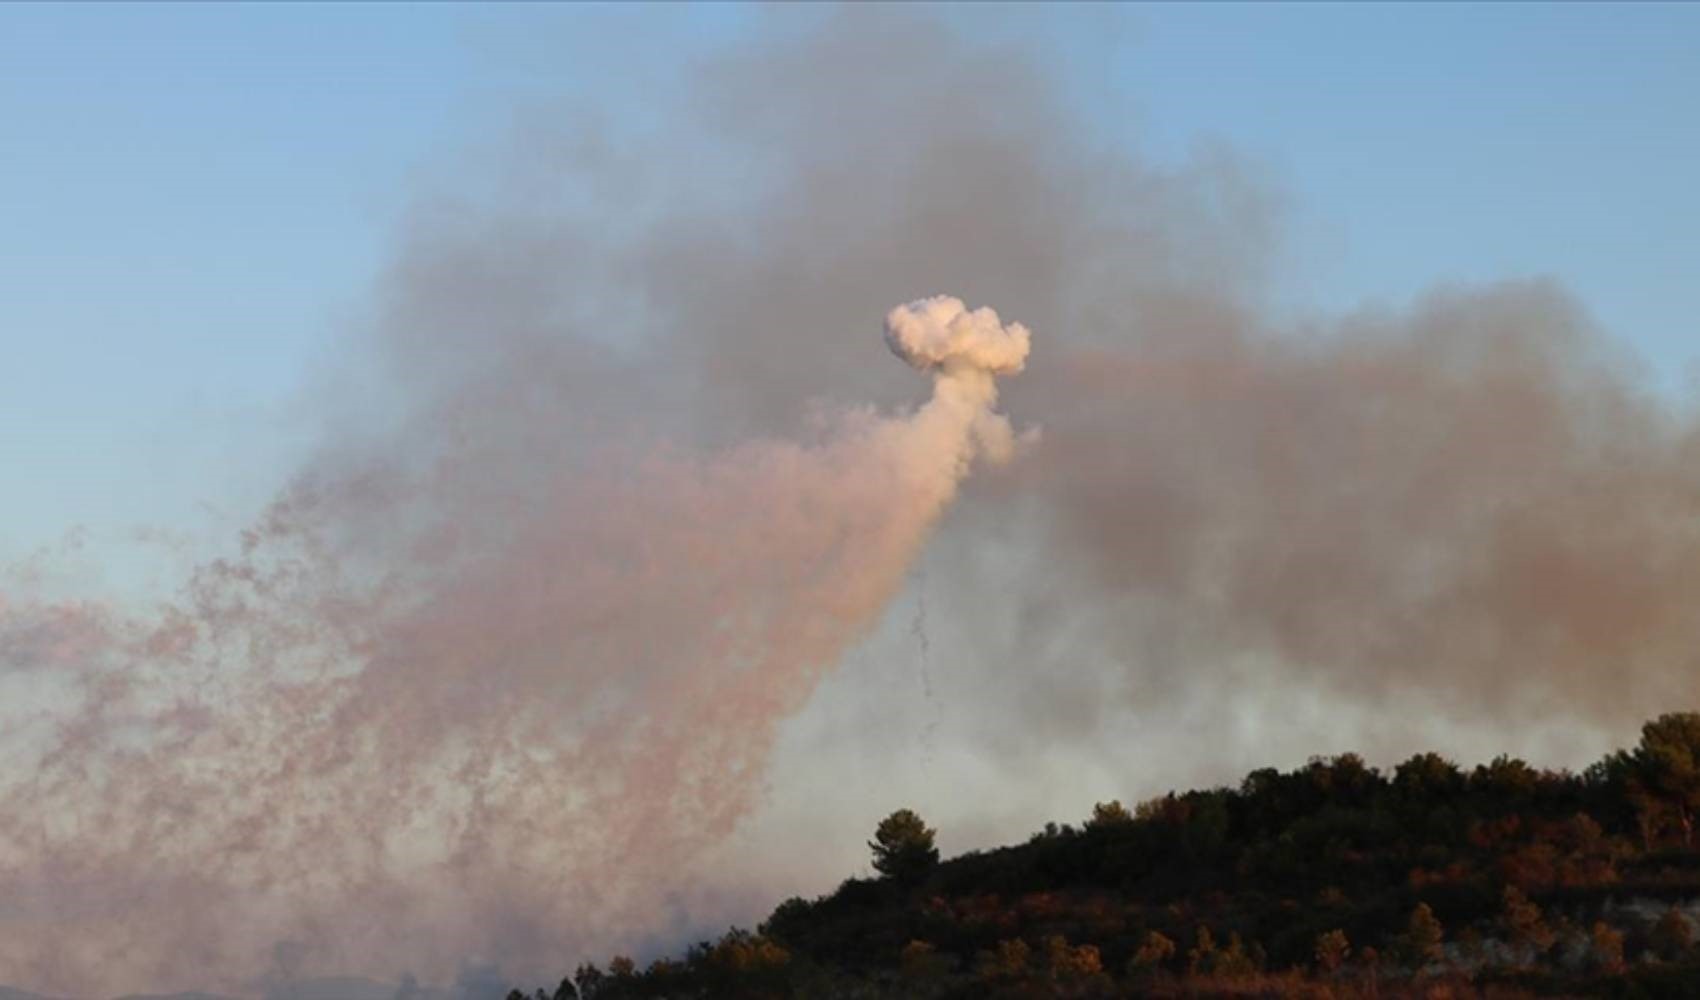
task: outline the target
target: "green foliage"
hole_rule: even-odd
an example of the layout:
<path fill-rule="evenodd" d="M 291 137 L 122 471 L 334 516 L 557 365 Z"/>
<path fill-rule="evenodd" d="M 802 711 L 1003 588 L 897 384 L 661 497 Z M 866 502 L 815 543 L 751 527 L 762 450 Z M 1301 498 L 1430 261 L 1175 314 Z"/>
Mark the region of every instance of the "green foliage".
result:
<path fill-rule="evenodd" d="M 1692 844 L 1694 815 L 1700 808 L 1700 713 L 1674 713 L 1660 716 L 1644 725 L 1640 744 L 1635 754 L 1636 775 L 1653 798 L 1674 816 L 1681 830 L 1685 847 Z"/>
<path fill-rule="evenodd" d="M 1464 777 L 1457 765 L 1436 753 L 1420 753 L 1395 767 L 1393 785 L 1403 797 L 1420 801 L 1432 801 L 1437 798 L 1455 795 L 1464 787 Z"/>
<path fill-rule="evenodd" d="M 1635 751 L 1610 754 L 1580 775 L 1542 770 L 1505 756 L 1466 772 L 1439 754 L 1418 754 L 1384 774 L 1353 754 L 1313 758 L 1300 768 L 1255 770 L 1235 787 L 1169 793 L 1128 810 L 1116 802 L 1098 803 L 1084 825 L 1050 824 L 1026 843 L 940 861 L 932 830 L 911 809 L 882 820 L 870 844 L 881 879 L 850 879 L 821 899 L 786 899 L 754 933 L 735 931 L 638 972 L 627 959 L 583 967 L 551 1000 L 623 1000 L 629 998 L 927 997 L 931 998 L 1233 995 L 1404 996 L 1445 989 L 1456 995 L 1677 995 L 1700 978 L 1700 953 L 1685 909 L 1700 899 L 1700 852 L 1687 846 L 1682 816 L 1693 815 L 1700 717 L 1676 715 L 1649 722 Z M 1650 898 L 1671 909 L 1655 922 L 1633 916 Z"/>
<path fill-rule="evenodd" d="M 791 932 L 808 921 L 811 908 L 808 902 L 798 897 L 790 897 L 779 905 L 768 918 L 758 928 L 759 933 L 780 941 L 787 941 Z"/>
<path fill-rule="evenodd" d="M 1469 776 L 1469 784 L 1471 788 L 1508 802 L 1521 805 L 1534 795 L 1543 777 L 1522 760 L 1500 755 L 1487 764 L 1478 766 Z"/>
<path fill-rule="evenodd" d="M 606 975 L 593 963 L 586 963 L 580 965 L 574 974 L 573 981 L 582 1000 L 593 1000 L 600 995 L 601 990 L 606 981 Z"/>
<path fill-rule="evenodd" d="M 873 852 L 873 867 L 883 875 L 900 883 L 911 884 L 919 881 L 938 864 L 939 853 L 934 845 L 936 831 L 927 827 L 919 815 L 907 808 L 894 812 L 879 823 L 873 840 L 868 845 Z"/>
<path fill-rule="evenodd" d="M 770 972 L 787 964 L 790 959 L 789 953 L 777 944 L 758 934 L 753 935 L 746 931 L 734 929 L 709 949 L 703 959 L 703 963 L 733 977 Z"/>
<path fill-rule="evenodd" d="M 1086 822 L 1086 830 L 1101 830 L 1109 828 L 1124 827 L 1134 822 L 1134 817 L 1122 804 L 1118 799 L 1095 804 L 1091 818 Z"/>

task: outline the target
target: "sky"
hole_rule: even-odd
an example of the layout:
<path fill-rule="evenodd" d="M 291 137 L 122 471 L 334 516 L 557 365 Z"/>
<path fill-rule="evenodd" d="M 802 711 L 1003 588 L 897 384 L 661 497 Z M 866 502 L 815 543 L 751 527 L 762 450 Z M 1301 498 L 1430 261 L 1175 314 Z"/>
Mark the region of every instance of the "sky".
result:
<path fill-rule="evenodd" d="M 355 5 L 209 7 L 193 5 L 8 5 L 0 13 L 0 281 L 0 456 L 10 485 L 0 503 L 0 552 L 29 552 L 79 523 L 95 529 L 180 522 L 256 503 L 272 486 L 264 470 L 302 443 L 299 392 L 305 375 L 358 316 L 400 215 L 434 168 L 543 101 L 562 100 L 640 116 L 657 68 L 739 35 L 762 12 L 728 7 L 623 12 L 594 8 Z M 1700 9 L 1686 5 L 1320 5 L 1044 9 L 962 8 L 947 15 L 994 38 L 1040 37 L 1105 144 L 1131 146 L 1161 160 L 1220 143 L 1266 168 L 1284 205 L 1281 295 L 1293 317 L 1399 303 L 1435 283 L 1540 275 L 1562 278 L 1607 330 L 1642 356 L 1671 391 L 1687 392 L 1700 298 L 1691 263 L 1700 259 L 1700 131 L 1688 126 L 1700 88 Z M 635 51 L 604 42 L 612 34 L 644 39 Z"/>
<path fill-rule="evenodd" d="M 1090 807 L 1354 748 L 1379 765 L 1439 741 L 1469 762 L 1507 749 L 1571 766 L 1587 763 L 1652 707 L 1691 697 L 1700 557 L 1691 383 L 1700 138 L 1687 124 L 1700 83 L 1700 8 L 1673 6 L 949 6 L 929 12 L 719 7 L 432 6 L 0 6 L 0 710 L 23 720 L 0 732 L 62 768 L 59 782 L 0 775 L 0 853 L 41 815 L 74 865 L 4 865 L 22 934 L 0 935 L 0 953 L 68 996 L 73 973 L 104 968 L 113 989 L 184 986 L 204 944 L 238 983 L 260 943 L 317 924 L 320 969 L 381 974 L 486 948 L 540 968 L 569 933 L 585 947 L 665 948 L 857 871 L 871 819 L 905 802 L 939 823 L 946 852 L 999 844 Z M 91 928 L 82 970 L 52 959 L 82 906 L 157 897 L 188 917 Z M 1589 324 L 1646 366 L 1645 378 L 1599 363 Z M 379 918 L 404 903 L 417 929 Z"/>

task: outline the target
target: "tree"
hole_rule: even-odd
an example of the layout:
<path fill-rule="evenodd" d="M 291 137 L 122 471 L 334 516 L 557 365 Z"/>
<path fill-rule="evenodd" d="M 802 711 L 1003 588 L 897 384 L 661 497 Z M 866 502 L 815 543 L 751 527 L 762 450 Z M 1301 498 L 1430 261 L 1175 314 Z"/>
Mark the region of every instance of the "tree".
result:
<path fill-rule="evenodd" d="M 1426 903 L 1419 903 L 1410 916 L 1402 943 L 1412 966 L 1419 971 L 1431 963 L 1440 961 L 1445 955 L 1442 945 L 1443 927 Z"/>
<path fill-rule="evenodd" d="M 1227 947 L 1217 952 L 1211 971 L 1215 975 L 1226 978 L 1246 978 L 1257 974 L 1261 962 L 1261 947 L 1254 945 L 1253 950 L 1247 951 L 1238 932 L 1230 932 Z"/>
<path fill-rule="evenodd" d="M 1117 799 L 1107 802 L 1095 804 L 1092 815 L 1085 825 L 1087 830 L 1103 829 L 1131 824 L 1135 818 Z"/>
<path fill-rule="evenodd" d="M 1665 805 L 1649 786 L 1644 773 L 1645 768 L 1639 752 L 1618 749 L 1585 769 L 1584 779 L 1590 792 L 1611 805 L 1627 804 L 1632 810 L 1644 851 L 1651 851 L 1665 818 Z"/>
<path fill-rule="evenodd" d="M 1349 956 L 1351 952 L 1349 941 L 1344 931 L 1339 928 L 1319 935 L 1315 944 L 1315 957 L 1319 968 L 1324 975 L 1333 976 Z"/>
<path fill-rule="evenodd" d="M 1441 799 L 1454 795 L 1464 786 L 1465 778 L 1455 763 L 1438 754 L 1430 752 L 1417 754 L 1396 766 L 1392 785 L 1406 798 L 1422 801 Z"/>
<path fill-rule="evenodd" d="M 584 963 L 579 966 L 573 977 L 579 996 L 587 1000 L 593 1000 L 601 991 L 606 982 L 607 978 L 600 968 L 593 963 Z"/>
<path fill-rule="evenodd" d="M 1512 944 L 1537 956 L 1545 953 L 1555 943 L 1555 935 L 1543 918 L 1540 908 L 1526 897 L 1522 891 L 1515 886 L 1506 886 L 1502 897 L 1503 905 L 1501 920 Z"/>
<path fill-rule="evenodd" d="M 1700 713 L 1670 713 L 1643 725 L 1641 741 L 1635 755 L 1639 780 L 1673 813 L 1681 828 L 1685 846 L 1692 846 L 1695 813 L 1700 810 Z"/>
<path fill-rule="evenodd" d="M 1378 772 L 1368 766 L 1359 754 L 1348 752 L 1332 758 L 1313 757 L 1307 765 L 1306 771 L 1312 784 L 1325 800 L 1340 802 L 1360 802 L 1378 786 L 1382 779 Z"/>
<path fill-rule="evenodd" d="M 1214 970 L 1216 956 L 1216 945 L 1212 934 L 1207 926 L 1201 925 L 1197 928 L 1195 946 L 1188 951 L 1188 975 L 1206 974 Z"/>
<path fill-rule="evenodd" d="M 787 964 L 790 960 L 789 951 L 763 936 L 739 929 L 732 929 L 709 949 L 705 957 L 707 963 L 725 972 L 738 976 L 770 972 Z"/>
<path fill-rule="evenodd" d="M 1050 935 L 1042 943 L 1045 950 L 1045 967 L 1048 975 L 1053 982 L 1078 990 L 1089 989 L 1103 981 L 1103 970 L 1100 952 L 1096 946 L 1087 944 L 1072 947 L 1062 935 Z"/>
<path fill-rule="evenodd" d="M 1176 945 L 1174 941 L 1158 931 L 1150 931 L 1145 936 L 1129 964 L 1129 974 L 1141 976 L 1152 974 L 1160 970 L 1163 964 L 1171 959 L 1176 953 Z"/>
<path fill-rule="evenodd" d="M 810 906 L 808 902 L 794 895 L 778 905 L 770 916 L 758 926 L 758 932 L 765 936 L 784 943 L 788 932 L 807 922 Z"/>
<path fill-rule="evenodd" d="M 907 808 L 897 810 L 878 824 L 874 840 L 867 844 L 873 852 L 873 867 L 883 875 L 901 883 L 911 884 L 919 881 L 938 863 L 939 853 L 934 844 L 936 831 L 927 827 L 919 815 Z"/>
<path fill-rule="evenodd" d="M 1468 778 L 1468 785 L 1472 790 L 1484 792 L 1501 801 L 1519 804 L 1526 801 L 1535 790 L 1540 780 L 1540 775 L 1524 761 L 1501 754 L 1487 764 L 1477 766 Z"/>
<path fill-rule="evenodd" d="M 1018 979 L 1027 976 L 1031 954 L 1031 948 L 1022 939 L 1007 939 L 999 941 L 994 952 L 981 952 L 978 959 L 978 973 L 982 978 L 996 980 L 1009 980 Z"/>

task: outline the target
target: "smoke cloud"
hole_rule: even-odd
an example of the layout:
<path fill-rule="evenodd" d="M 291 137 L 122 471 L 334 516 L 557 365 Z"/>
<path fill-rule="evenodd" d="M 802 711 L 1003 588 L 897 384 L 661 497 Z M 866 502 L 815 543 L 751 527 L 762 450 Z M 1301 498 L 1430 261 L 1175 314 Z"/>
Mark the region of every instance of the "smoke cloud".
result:
<path fill-rule="evenodd" d="M 1003 327 L 995 311 L 985 308 L 969 311 L 961 301 L 944 295 L 909 303 L 892 310 L 886 321 L 886 339 L 893 352 L 918 370 L 970 371 L 977 369 L 991 375 L 1013 374 L 1022 371 L 1029 350 L 1030 332 L 1018 323 Z"/>
<path fill-rule="evenodd" d="M 544 470 L 523 516 L 488 495 L 469 501 L 455 452 L 413 482 L 363 470 L 360 479 L 299 486 L 247 535 L 241 556 L 203 568 L 184 602 L 143 620 L 98 607 L 21 604 L 4 608 L 0 656 L 10 672 L 59 673 L 64 703 L 47 712 L 33 765 L 5 785 L 0 833 L 11 930 L 0 943 L 0 965 L 56 990 L 115 990 L 140 983 L 185 987 L 189 971 L 238 987 L 264 942 L 285 938 L 296 961 L 326 968 L 410 968 L 442 979 L 472 953 L 543 976 L 580 927 L 594 926 L 603 946 L 640 934 L 657 900 L 645 890 L 727 833 L 755 802 L 774 730 L 890 602 L 922 541 L 977 455 L 1008 456 L 1011 426 L 995 412 L 995 374 L 1019 371 L 1028 331 L 940 297 L 892 311 L 887 333 L 894 344 L 957 316 L 948 364 L 908 360 L 934 373 L 933 397 L 907 417 L 883 417 L 865 409 L 836 414 L 810 442 L 757 439 L 717 453 L 604 449 L 576 467 Z M 352 565 L 335 535 L 377 513 L 387 511 L 395 538 L 380 564 Z M 500 519 L 470 545 L 461 518 Z"/>
<path fill-rule="evenodd" d="M 590 110 L 524 120 L 488 180 L 420 201 L 361 334 L 322 397 L 326 443 L 225 559 L 210 561 L 157 609 L 7 590 L 0 608 L 0 979 L 60 993 L 255 986 L 283 953 L 293 970 L 415 974 L 442 983 L 468 958 L 538 981 L 576 960 L 759 914 L 772 898 L 729 906 L 702 895 L 704 859 L 762 813 L 775 750 L 788 737 L 865 761 L 890 752 L 866 735 L 913 700 L 832 668 L 877 630 L 919 550 L 977 461 L 987 467 L 941 527 L 928 559 L 928 680 L 945 706 L 935 773 L 972 758 L 996 771 L 1009 800 L 1046 766 L 1074 775 L 1141 738 L 1129 786 L 1229 779 L 1277 752 L 1320 752 L 1315 727 L 1390 754 L 1449 730 L 1496 750 L 1537 726 L 1577 732 L 1576 764 L 1655 710 L 1692 701 L 1700 625 L 1700 440 L 1691 416 L 1655 393 L 1560 286 L 1538 280 L 1439 289 L 1411 305 L 1296 327 L 1271 318 L 1282 209 L 1255 172 L 1218 147 L 1169 166 L 1105 144 L 1073 116 L 1041 49 L 976 42 L 930 20 L 892 9 L 774 17 L 759 36 L 694 64 L 659 137 Z M 1044 333 L 1043 350 L 1008 390 L 1010 408 L 1045 428 L 1031 454 L 999 411 L 996 378 L 1028 367 L 1028 330 L 963 302 L 990 302 Z M 886 344 L 934 384 L 918 409 L 857 334 L 891 304 Z M 775 785 L 774 807 L 829 814 L 814 776 Z M 998 809 L 992 796 L 954 805 L 940 790 L 922 809 Z M 822 853 L 820 879 L 842 877 L 843 858 Z"/>

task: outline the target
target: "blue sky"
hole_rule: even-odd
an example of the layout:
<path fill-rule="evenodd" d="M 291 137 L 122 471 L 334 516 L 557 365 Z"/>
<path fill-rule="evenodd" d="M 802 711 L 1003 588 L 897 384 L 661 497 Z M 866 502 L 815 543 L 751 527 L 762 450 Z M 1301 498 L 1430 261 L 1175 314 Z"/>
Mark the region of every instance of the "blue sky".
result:
<path fill-rule="evenodd" d="M 187 524 L 202 503 L 258 503 L 302 444 L 299 387 L 357 315 L 407 200 L 439 164 L 524 102 L 556 95 L 617 110 L 641 107 L 642 82 L 611 37 L 641 38 L 642 64 L 656 67 L 740 34 L 757 14 L 744 8 L 659 8 L 639 13 L 576 6 L 0 6 L 0 450 L 0 559 L 48 542 L 70 525 Z M 1551 274 L 1573 289 L 1605 327 L 1646 358 L 1663 386 L 1681 387 L 1694 360 L 1700 299 L 1700 6 L 1204 6 L 1115 9 L 952 8 L 947 15 L 975 32 L 1041 35 L 1077 101 L 1106 140 L 1177 160 L 1198 143 L 1224 142 L 1266 169 L 1287 200 L 1280 287 L 1292 310 L 1334 312 L 1368 301 L 1395 304 L 1438 282 Z M 617 19 L 641 20 L 643 31 L 607 33 Z"/>
<path fill-rule="evenodd" d="M 1121 64 L 1128 91 L 1144 112 L 1145 131 L 1163 146 L 1180 145 L 1200 133 L 1215 134 L 1269 166 L 1293 198 L 1294 254 L 1303 291 L 1320 305 L 1343 308 L 1364 297 L 1404 298 L 1437 280 L 1487 280 L 1519 274 L 1549 274 L 1563 279 L 1611 330 L 1661 367 L 1679 369 L 1695 357 L 1700 221 L 1700 6 L 1508 5 L 1490 6 L 1174 6 L 1143 12 L 1147 25 Z"/>

